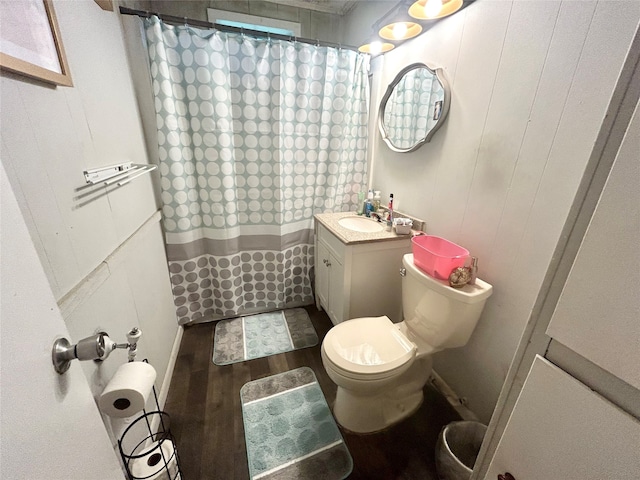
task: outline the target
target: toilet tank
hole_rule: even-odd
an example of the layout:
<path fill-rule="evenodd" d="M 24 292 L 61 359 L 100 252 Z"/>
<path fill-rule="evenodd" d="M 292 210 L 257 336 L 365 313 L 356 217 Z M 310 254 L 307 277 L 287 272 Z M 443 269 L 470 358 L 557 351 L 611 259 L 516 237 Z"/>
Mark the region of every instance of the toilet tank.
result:
<path fill-rule="evenodd" d="M 414 265 L 413 254 L 406 254 L 403 258 L 403 264 L 406 274 L 402 279 L 402 294 L 404 322 L 410 334 L 418 336 L 422 340 L 436 349 L 453 348 L 464 346 L 468 341 L 484 308 L 487 298 L 492 294 L 492 286 L 478 278 L 475 285 L 466 285 L 459 289 L 451 288 L 447 281 L 438 280 L 430 276 Z"/>

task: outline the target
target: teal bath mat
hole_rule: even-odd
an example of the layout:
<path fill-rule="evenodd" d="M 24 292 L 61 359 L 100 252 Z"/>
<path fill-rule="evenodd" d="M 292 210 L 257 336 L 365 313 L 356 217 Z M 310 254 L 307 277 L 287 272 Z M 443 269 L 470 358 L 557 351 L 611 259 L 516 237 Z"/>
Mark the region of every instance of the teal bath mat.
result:
<path fill-rule="evenodd" d="M 317 345 L 318 338 L 308 314 L 304 308 L 297 308 L 260 314 L 219 321 L 216 326 L 214 336 L 213 362 L 217 365 L 226 365 Z"/>
<path fill-rule="evenodd" d="M 352 472 L 353 464 L 351 456 L 330 411 L 313 371 L 308 366 L 250 382 L 243 386 L 240 393 L 241 399 L 250 479 L 281 480 L 303 479 L 308 480 L 338 480 L 346 478 Z"/>

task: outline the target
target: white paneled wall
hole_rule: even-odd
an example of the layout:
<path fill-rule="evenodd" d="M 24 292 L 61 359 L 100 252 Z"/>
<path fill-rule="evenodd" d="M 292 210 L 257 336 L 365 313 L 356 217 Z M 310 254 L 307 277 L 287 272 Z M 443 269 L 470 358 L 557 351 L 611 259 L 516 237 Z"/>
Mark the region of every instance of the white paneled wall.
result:
<path fill-rule="evenodd" d="M 447 121 L 430 142 L 409 155 L 390 152 L 375 128 L 371 143 L 372 183 L 385 194 L 394 193 L 396 208 L 426 220 L 428 233 L 443 236 L 463 245 L 479 258 L 480 276 L 494 285 L 494 293 L 468 346 L 436 355 L 434 367 L 460 396 L 467 397 L 471 408 L 488 422 L 514 352 L 531 311 L 601 125 L 619 73 L 640 18 L 640 3 L 633 1 L 516 1 L 480 0 L 419 36 L 374 61 L 372 122 L 377 121 L 377 109 L 385 89 L 401 68 L 416 61 L 443 68 L 452 87 L 452 104 Z"/>
<path fill-rule="evenodd" d="M 119 343 L 126 342 L 126 333 L 133 327 L 141 328 L 143 334 L 138 346 L 137 360 L 147 359 L 157 372 L 156 388 L 159 395 L 166 396 L 174 359 L 169 357 L 173 349 L 178 347 L 180 336 L 176 337 L 176 324 L 175 313 L 167 271 L 166 257 L 157 213 L 114 253 L 108 257 L 98 270 L 106 273 L 93 273 L 84 282 L 95 285 L 83 291 L 77 291 L 67 296 L 60 302 L 68 330 L 73 339 L 79 339 L 91 334 L 88 327 L 109 333 L 112 339 Z M 90 382 L 90 386 L 95 398 L 99 397 L 104 388 L 119 366 L 127 361 L 127 350 L 116 351 L 103 363 L 83 362 L 82 367 Z M 112 420 L 105 416 L 104 420 L 114 440 L 118 438 L 126 424 L 118 420 Z M 155 404 L 148 404 L 151 410 L 155 410 Z"/>
<path fill-rule="evenodd" d="M 100 330 L 106 331 L 116 342 L 123 343 L 131 327 L 137 326 L 143 329 L 139 359 L 148 358 L 158 372 L 157 388 L 166 390 L 165 374 L 171 370 L 172 349 L 180 331 L 177 326 L 152 176 L 158 172 L 143 176 L 90 202 L 79 188 L 85 185 L 83 170 L 129 161 L 145 164 L 148 160 L 118 13 L 103 11 L 93 0 L 53 1 L 74 85 L 55 88 L 5 72 L 0 77 L 0 101 L 2 106 L 1 157 L 55 298 L 60 307 L 73 343 Z M 94 396 L 98 396 L 118 365 L 126 361 L 126 352 L 118 351 L 102 365 L 84 361 L 82 366 Z"/>
<path fill-rule="evenodd" d="M 9 174 L 22 208 L 34 228 L 30 228 L 40 255 L 50 269 L 47 273 L 55 295 L 58 300 L 75 286 L 157 210 L 150 176 L 145 176 L 128 185 L 79 208 L 76 189 L 85 185 L 83 170 L 122 162 L 147 163 L 146 153 L 124 48 L 118 13 L 102 11 L 95 3 L 87 0 L 79 2 L 54 2 L 62 36 L 75 86 L 53 88 L 15 76 L 3 75 L 1 81 L 3 163 L 10 163 Z"/>

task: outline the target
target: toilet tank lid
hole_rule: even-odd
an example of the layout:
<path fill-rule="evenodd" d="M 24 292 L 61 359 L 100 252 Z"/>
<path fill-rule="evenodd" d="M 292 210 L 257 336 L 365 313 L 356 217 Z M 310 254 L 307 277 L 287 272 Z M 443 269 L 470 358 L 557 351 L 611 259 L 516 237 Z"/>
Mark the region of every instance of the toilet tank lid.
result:
<path fill-rule="evenodd" d="M 359 374 L 375 374 L 391 371 L 403 365 L 415 355 L 416 346 L 408 339 L 387 316 L 367 317 L 349 320 L 334 327 L 327 333 L 323 342 L 323 347 L 331 362 L 344 370 Z"/>
<path fill-rule="evenodd" d="M 493 286 L 477 277 L 475 285 L 468 284 L 461 288 L 454 288 L 449 285 L 448 281 L 443 280 L 439 280 L 427 274 L 414 264 L 413 258 L 413 254 L 405 254 L 403 257 L 403 266 L 405 267 L 407 274 L 415 277 L 429 288 L 439 293 L 444 296 L 457 300 L 457 301 L 470 304 L 486 300 L 492 294 Z"/>

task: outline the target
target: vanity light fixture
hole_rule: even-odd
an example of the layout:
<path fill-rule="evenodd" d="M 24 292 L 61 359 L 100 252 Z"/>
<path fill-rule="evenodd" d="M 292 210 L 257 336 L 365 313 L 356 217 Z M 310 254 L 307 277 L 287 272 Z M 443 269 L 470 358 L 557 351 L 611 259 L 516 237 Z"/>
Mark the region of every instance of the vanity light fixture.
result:
<path fill-rule="evenodd" d="M 401 42 L 419 35 L 423 30 L 423 24 L 428 29 L 435 21 L 459 11 L 464 5 L 471 3 L 475 0 L 401 0 L 389 11 L 375 22 L 372 27 L 377 35 L 376 39 L 359 47 L 359 52 L 368 53 L 374 56 L 391 50 Z M 386 40 L 381 43 L 380 39 Z"/>
<path fill-rule="evenodd" d="M 415 19 L 422 20 L 429 20 L 442 18 L 452 14 L 459 10 L 463 4 L 463 0 L 419 0 L 412 4 L 408 11 L 409 15 Z"/>
<path fill-rule="evenodd" d="M 360 52 L 369 54 L 372 56 L 376 56 L 382 53 L 385 53 L 395 48 L 395 44 L 387 42 L 381 39 L 377 34 L 377 29 L 376 24 L 374 24 L 370 36 L 370 41 L 360 46 L 358 49 Z"/>
<path fill-rule="evenodd" d="M 421 33 L 422 27 L 418 24 L 414 22 L 402 21 L 398 21 L 386 25 L 381 28 L 378 33 L 380 37 L 386 40 L 397 41 L 406 40 L 414 37 Z"/>
<path fill-rule="evenodd" d="M 367 53 L 373 56 L 383 53 L 387 52 L 395 48 L 395 45 L 387 42 L 382 42 L 378 40 L 374 40 L 367 44 L 365 44 L 359 47 L 358 50 L 363 53 Z"/>
<path fill-rule="evenodd" d="M 382 39 L 393 41 L 403 41 L 414 37 L 421 33 L 423 27 L 415 22 L 408 14 L 407 8 L 408 4 L 407 0 L 401 1 L 374 24 L 373 28 Z"/>

